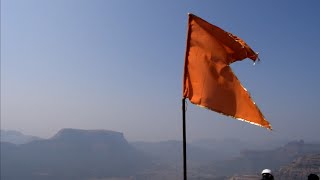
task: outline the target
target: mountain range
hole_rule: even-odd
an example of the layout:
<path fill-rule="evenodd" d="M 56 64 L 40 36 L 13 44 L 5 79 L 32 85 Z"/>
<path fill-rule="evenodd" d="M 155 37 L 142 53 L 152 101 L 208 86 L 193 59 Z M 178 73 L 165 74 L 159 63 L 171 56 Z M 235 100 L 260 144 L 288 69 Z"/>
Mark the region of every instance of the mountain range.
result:
<path fill-rule="evenodd" d="M 34 137 L 29 142 L 21 143 L 17 141 L 8 142 L 8 138 L 1 137 L 1 179 L 6 180 L 18 180 L 22 179 L 31 180 L 53 180 L 57 179 L 62 180 L 72 179 L 87 180 L 161 180 L 182 179 L 182 142 L 174 140 L 155 142 L 128 142 L 124 137 L 123 133 L 109 130 L 95 130 L 63 129 L 49 139 L 42 139 Z M 223 141 L 209 140 L 196 141 L 187 144 L 188 166 L 188 179 L 227 179 L 241 177 L 240 179 L 246 177 L 257 177 L 263 168 L 272 168 L 278 177 L 296 177 L 297 172 L 303 172 L 304 175 L 308 173 L 320 173 L 318 168 L 320 163 L 320 143 L 305 143 L 303 140 L 290 142 L 276 148 L 268 149 L 260 149 L 250 150 L 249 146 L 243 142 L 233 139 Z M 20 138 L 24 135 L 20 134 Z"/>
<path fill-rule="evenodd" d="M 1 142 L 9 142 L 15 144 L 23 144 L 36 140 L 40 140 L 41 138 L 34 136 L 22 134 L 21 132 L 12 130 L 0 130 L 0 136 Z"/>

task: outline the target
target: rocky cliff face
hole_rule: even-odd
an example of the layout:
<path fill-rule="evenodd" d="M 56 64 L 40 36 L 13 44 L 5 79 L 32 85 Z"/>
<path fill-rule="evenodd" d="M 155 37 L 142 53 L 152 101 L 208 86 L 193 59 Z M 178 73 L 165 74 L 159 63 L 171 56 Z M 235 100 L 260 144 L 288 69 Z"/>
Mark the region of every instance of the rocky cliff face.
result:
<path fill-rule="evenodd" d="M 320 153 L 315 153 L 317 154 L 310 154 L 302 155 L 297 158 L 287 165 L 283 166 L 277 170 L 274 170 L 274 175 L 275 179 L 288 180 L 298 180 L 307 179 L 308 175 L 311 173 L 315 174 L 320 175 Z M 238 180 L 239 179 L 244 180 L 259 179 L 261 175 L 257 175 L 258 173 L 254 174 L 256 175 L 236 175 L 230 178 L 230 179 L 234 180 Z M 311 145 L 310 146 L 313 150 L 314 146 Z"/>
<path fill-rule="evenodd" d="M 239 175 L 235 177 L 239 177 L 242 175 L 256 175 L 260 173 L 263 169 L 268 168 L 274 171 L 290 163 L 294 160 L 300 157 L 310 154 L 320 153 L 320 144 L 308 144 L 301 141 L 294 141 L 289 143 L 282 147 L 273 150 L 259 151 L 255 151 L 249 150 L 241 152 L 241 156 L 230 160 L 212 163 L 206 166 L 200 167 L 197 171 L 206 174 L 212 174 L 222 176 L 231 176 L 237 174 Z M 317 162 L 315 161 L 309 163 L 312 164 Z"/>
<path fill-rule="evenodd" d="M 288 180 L 296 180 L 307 179 L 307 176 L 311 173 L 315 174 L 320 175 L 320 153 L 316 154 L 309 154 L 298 158 L 288 165 L 280 168 L 278 172 L 276 172 L 276 175 L 277 179 Z"/>

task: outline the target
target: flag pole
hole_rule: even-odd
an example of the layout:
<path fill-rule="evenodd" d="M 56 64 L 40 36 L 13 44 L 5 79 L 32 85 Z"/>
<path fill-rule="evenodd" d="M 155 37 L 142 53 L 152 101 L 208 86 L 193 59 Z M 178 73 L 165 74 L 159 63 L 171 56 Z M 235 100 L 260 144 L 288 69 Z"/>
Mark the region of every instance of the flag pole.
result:
<path fill-rule="evenodd" d="M 183 174 L 184 180 L 187 180 L 187 164 L 186 160 L 187 162 L 186 153 L 186 128 L 185 111 L 185 98 L 182 98 L 182 115 L 183 123 L 182 122 L 183 129 Z"/>

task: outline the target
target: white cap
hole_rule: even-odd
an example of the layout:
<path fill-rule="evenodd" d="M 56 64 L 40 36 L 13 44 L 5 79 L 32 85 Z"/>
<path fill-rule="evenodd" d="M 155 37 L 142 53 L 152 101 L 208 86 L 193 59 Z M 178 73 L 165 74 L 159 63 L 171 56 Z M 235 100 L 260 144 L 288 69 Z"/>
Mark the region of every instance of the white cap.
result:
<path fill-rule="evenodd" d="M 263 174 L 271 174 L 271 170 L 269 169 L 265 169 L 260 173 Z"/>

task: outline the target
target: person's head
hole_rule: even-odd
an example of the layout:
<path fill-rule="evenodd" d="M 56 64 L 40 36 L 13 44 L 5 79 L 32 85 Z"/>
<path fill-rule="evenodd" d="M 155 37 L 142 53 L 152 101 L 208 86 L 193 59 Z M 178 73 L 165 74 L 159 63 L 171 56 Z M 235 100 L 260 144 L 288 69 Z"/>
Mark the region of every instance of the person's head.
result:
<path fill-rule="evenodd" d="M 273 180 L 274 178 L 270 169 L 265 169 L 261 172 L 262 178 L 262 180 Z"/>
<path fill-rule="evenodd" d="M 319 180 L 319 177 L 315 174 L 309 174 L 308 179 L 309 180 Z"/>

